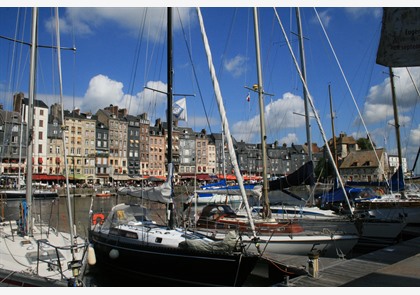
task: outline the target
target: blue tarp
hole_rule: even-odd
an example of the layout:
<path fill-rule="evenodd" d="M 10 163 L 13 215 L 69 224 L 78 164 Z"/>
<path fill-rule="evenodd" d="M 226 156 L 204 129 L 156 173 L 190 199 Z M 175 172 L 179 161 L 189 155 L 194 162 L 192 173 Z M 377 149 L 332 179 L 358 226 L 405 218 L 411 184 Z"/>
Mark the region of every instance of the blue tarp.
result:
<path fill-rule="evenodd" d="M 321 202 L 322 204 L 336 202 L 345 202 L 345 196 L 342 188 L 334 188 L 333 190 L 329 192 L 322 195 L 321 198 Z M 351 200 L 360 195 L 360 194 L 364 189 L 360 188 L 346 187 L 344 188 L 349 199 L 350 200 Z"/>

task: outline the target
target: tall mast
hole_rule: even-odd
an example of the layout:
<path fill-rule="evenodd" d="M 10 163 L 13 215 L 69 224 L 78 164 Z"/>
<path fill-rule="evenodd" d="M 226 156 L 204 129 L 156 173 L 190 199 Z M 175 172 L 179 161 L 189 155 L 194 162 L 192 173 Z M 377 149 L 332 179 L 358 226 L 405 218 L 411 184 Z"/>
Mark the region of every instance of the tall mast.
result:
<path fill-rule="evenodd" d="M 33 236 L 32 211 L 32 172 L 33 142 L 33 129 L 34 111 L 35 89 L 36 62 L 37 54 L 37 30 L 38 12 L 38 8 L 33 8 L 32 23 L 31 40 L 30 67 L 29 95 L 28 110 L 28 117 L 27 140 L 27 156 L 26 154 L 27 168 L 26 193 L 27 209 L 26 232 L 29 236 Z"/>
<path fill-rule="evenodd" d="M 271 218 L 271 213 L 269 200 L 268 195 L 268 182 L 267 173 L 266 136 L 265 124 L 264 107 L 263 93 L 262 74 L 261 68 L 260 47 L 258 19 L 258 14 L 257 7 L 254 7 L 254 29 L 255 36 L 257 69 L 258 79 L 258 84 L 254 90 L 258 92 L 259 98 L 260 117 L 261 139 L 262 161 L 263 170 L 262 174 L 263 178 L 263 189 L 262 194 L 264 202 L 263 205 L 263 218 Z"/>
<path fill-rule="evenodd" d="M 60 98 L 62 127 L 61 129 L 63 135 L 65 130 L 64 123 L 65 122 L 64 115 L 63 88 L 62 78 L 61 57 L 61 46 L 60 37 L 59 16 L 59 12 L 58 7 L 55 8 L 56 18 L 56 25 L 57 47 L 57 59 L 59 80 L 59 84 Z M 63 147 L 64 159 L 66 175 L 66 194 L 68 213 L 68 217 L 70 237 L 70 242 L 72 245 L 75 234 L 73 228 L 74 224 L 72 210 L 72 205 L 71 207 L 72 201 L 70 195 L 70 188 L 68 174 L 67 152 L 65 147 L 64 140 L 63 143 Z M 71 249 L 72 254 L 74 259 L 75 254 L 72 247 Z"/>
<path fill-rule="evenodd" d="M 173 47 L 172 34 L 172 8 L 168 6 L 167 11 L 167 74 L 167 79 L 168 83 L 167 88 L 167 105 L 168 110 L 167 112 L 167 116 L 168 144 L 167 157 L 168 163 L 168 180 L 171 186 L 171 201 L 168 205 L 168 225 L 171 229 L 174 227 L 173 204 L 172 200 L 173 194 L 173 182 L 172 177 L 173 173 L 172 152 L 173 110 L 172 112 L 173 104 L 173 52 L 172 45 Z"/>
<path fill-rule="evenodd" d="M 397 104 L 396 102 L 396 98 L 394 80 L 394 76 L 393 72 L 392 67 L 389 67 L 389 71 L 391 86 L 392 99 L 393 105 L 394 115 L 395 127 L 397 144 L 398 156 L 399 165 L 401 173 L 402 173 L 402 154 L 400 138 L 400 129 Z"/>
<path fill-rule="evenodd" d="M 301 67 L 301 71 L 303 79 L 306 83 L 306 65 L 304 48 L 302 28 L 300 14 L 300 9 L 298 6 L 296 9 L 296 13 L 298 29 L 299 44 L 300 50 Z M 303 91 L 304 101 L 305 112 L 306 126 L 306 132 L 308 148 L 308 153 L 309 159 L 311 162 L 312 158 L 312 143 L 311 139 L 310 120 L 309 110 L 308 97 L 307 92 L 305 86 L 304 89 L 304 93 Z"/>
<path fill-rule="evenodd" d="M 302 28 L 300 13 L 300 9 L 298 6 L 296 9 L 296 14 L 298 29 L 299 44 L 300 52 L 301 67 L 302 79 L 302 83 L 305 84 L 307 79 L 306 76 L 306 64 L 304 46 L 304 39 L 303 35 Z M 310 120 L 309 108 L 308 95 L 306 87 L 304 85 L 303 89 L 304 89 L 303 93 L 304 99 L 305 117 L 306 127 L 306 135 L 307 139 L 308 153 L 309 162 L 313 160 L 312 149 L 311 131 Z M 308 203 L 315 206 L 314 190 L 311 184 L 310 191 L 310 195 L 308 199 Z"/>

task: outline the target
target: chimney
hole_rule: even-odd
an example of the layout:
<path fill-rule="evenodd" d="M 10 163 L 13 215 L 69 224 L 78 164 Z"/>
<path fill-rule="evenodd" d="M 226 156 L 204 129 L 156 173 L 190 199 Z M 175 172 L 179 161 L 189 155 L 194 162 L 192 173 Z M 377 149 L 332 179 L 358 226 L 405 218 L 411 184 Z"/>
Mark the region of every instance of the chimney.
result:
<path fill-rule="evenodd" d="M 22 114 L 22 109 L 23 105 L 24 95 L 22 92 L 18 92 L 20 93 L 15 94 L 13 98 L 13 111 L 18 112 L 20 114 Z"/>
<path fill-rule="evenodd" d="M 121 117 L 126 117 L 128 115 L 128 111 L 125 107 L 124 109 L 123 109 L 118 110 L 117 108 L 118 116 Z"/>

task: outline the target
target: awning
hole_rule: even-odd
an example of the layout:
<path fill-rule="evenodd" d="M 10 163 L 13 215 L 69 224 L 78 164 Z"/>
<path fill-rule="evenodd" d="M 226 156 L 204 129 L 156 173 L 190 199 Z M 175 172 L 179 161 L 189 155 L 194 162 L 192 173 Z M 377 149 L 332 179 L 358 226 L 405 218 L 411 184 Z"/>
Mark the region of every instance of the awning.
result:
<path fill-rule="evenodd" d="M 124 174 L 114 174 L 112 177 L 114 181 L 124 181 L 131 180 L 131 179 L 128 175 Z"/>
<path fill-rule="evenodd" d="M 226 175 L 226 177 L 223 175 L 219 174 L 218 177 L 220 179 L 232 180 L 236 180 L 236 176 L 231 174 Z"/>
<path fill-rule="evenodd" d="M 85 180 L 86 178 L 87 177 L 83 174 L 69 174 L 69 180 Z"/>
<path fill-rule="evenodd" d="M 261 176 L 250 176 L 247 175 L 243 176 L 243 179 L 246 180 L 254 180 L 258 181 L 263 179 L 262 178 Z"/>
<path fill-rule="evenodd" d="M 149 181 L 156 182 L 162 182 L 166 181 L 166 177 L 164 176 L 151 176 L 147 177 L 148 182 Z"/>
<path fill-rule="evenodd" d="M 197 174 L 196 177 L 197 180 L 208 181 L 212 180 L 212 178 L 207 174 Z"/>
<path fill-rule="evenodd" d="M 33 174 L 32 176 L 32 180 L 37 181 L 64 181 L 65 179 L 66 178 L 62 175 L 58 175 L 40 174 Z"/>
<path fill-rule="evenodd" d="M 201 180 L 210 181 L 214 179 L 215 178 L 213 174 L 203 173 L 196 174 L 194 173 L 182 173 L 184 174 L 180 174 L 181 179 L 192 179 L 196 178 L 197 180 Z"/>

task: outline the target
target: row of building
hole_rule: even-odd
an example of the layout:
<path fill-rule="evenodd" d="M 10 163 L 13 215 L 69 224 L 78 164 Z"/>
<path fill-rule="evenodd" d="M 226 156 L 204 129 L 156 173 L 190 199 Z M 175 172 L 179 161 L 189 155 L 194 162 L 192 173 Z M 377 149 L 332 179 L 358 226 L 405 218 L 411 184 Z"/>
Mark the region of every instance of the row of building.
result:
<path fill-rule="evenodd" d="M 164 179 L 167 174 L 167 123 L 159 119 L 151 124 L 146 113 L 135 116 L 128 114 L 127 110 L 111 105 L 94 113 L 83 113 L 76 109 L 72 111 L 63 110 L 59 104 L 53 104 L 50 108 L 40 100 L 34 100 L 34 124 L 32 132 L 33 151 L 32 164 L 34 181 L 57 183 L 63 181 L 67 168 L 70 181 L 79 183 L 102 184 L 114 181 L 125 182 L 152 176 Z M 211 180 L 214 175 L 232 174 L 233 169 L 222 133 L 208 133 L 204 129 L 197 132 L 188 127 L 181 127 L 175 119 L 172 134 L 172 158 L 174 165 L 176 182 L 185 179 Z M 25 175 L 28 111 L 28 100 L 21 92 L 13 97 L 13 111 L 7 111 L 0 107 L 0 171 L 3 178 Z M 388 156 L 385 150 L 379 148 L 376 154 L 372 151 L 361 151 L 354 138 L 343 133 L 335 139 L 336 151 L 340 172 L 344 180 L 363 181 L 382 181 L 393 173 L 398 163 L 397 156 Z M 280 176 L 292 173 L 308 161 L 308 145 L 267 144 L 267 169 L 268 177 Z M 239 166 L 245 177 L 260 176 L 263 170 L 262 163 L 261 145 L 248 143 L 233 139 Z M 321 158 L 325 158 L 325 149 L 312 143 L 312 158 L 315 165 Z M 407 163 L 403 159 L 403 170 L 407 171 Z M 64 160 L 66 154 L 67 164 Z"/>

